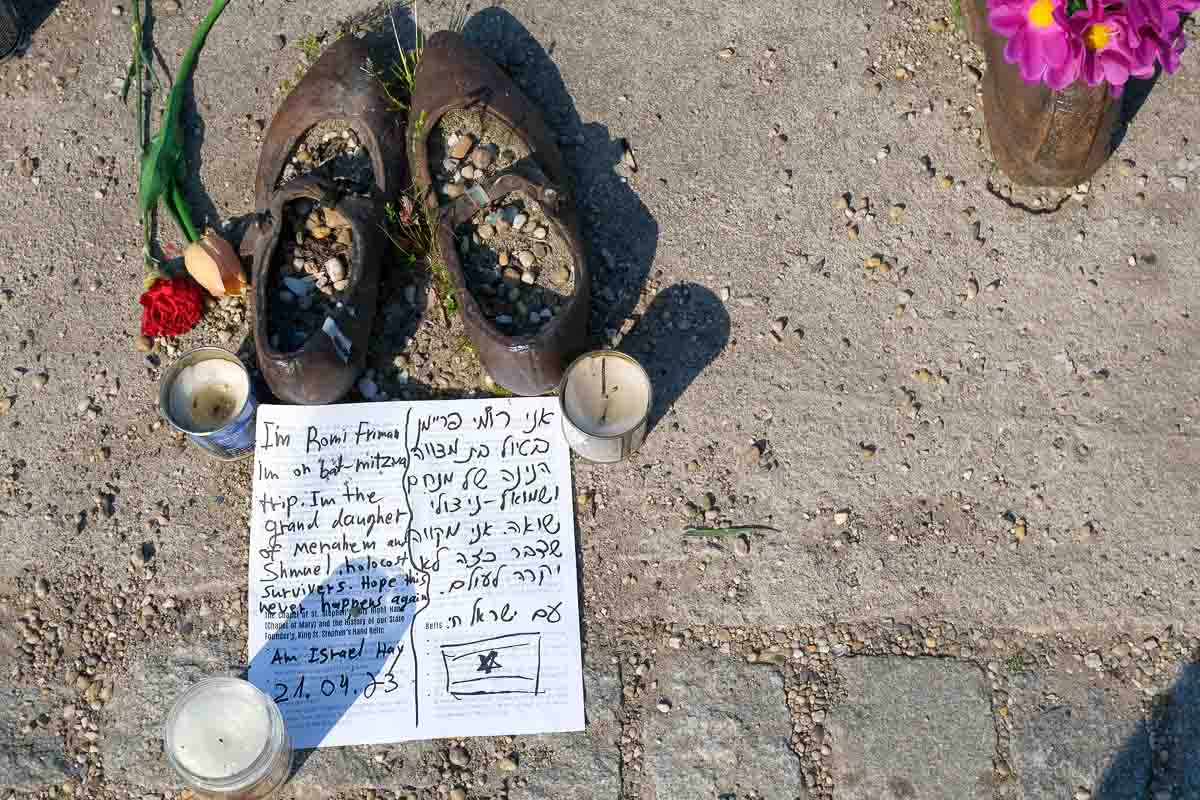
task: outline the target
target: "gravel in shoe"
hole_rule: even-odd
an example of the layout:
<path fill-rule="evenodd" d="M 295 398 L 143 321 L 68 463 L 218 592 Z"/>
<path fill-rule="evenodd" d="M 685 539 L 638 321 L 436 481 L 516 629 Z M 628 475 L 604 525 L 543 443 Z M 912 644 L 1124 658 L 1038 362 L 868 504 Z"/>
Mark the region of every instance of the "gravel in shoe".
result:
<path fill-rule="evenodd" d="M 485 314 L 500 330 L 510 335 L 534 335 L 568 303 L 575 290 L 575 278 L 568 244 L 534 199 L 523 192 L 513 192 L 498 199 L 456 229 L 456 240 L 468 287 Z"/>
<path fill-rule="evenodd" d="M 280 177 L 276 188 L 300 177 L 313 176 L 322 177 L 344 186 L 349 192 L 368 193 L 375 182 L 374 172 L 369 151 L 355 130 L 342 121 L 331 120 L 319 123 L 308 130 L 301 141 L 297 143 Z"/>
<path fill-rule="evenodd" d="M 272 345 L 286 352 L 297 350 L 344 301 L 349 279 L 353 234 L 348 220 L 336 210 L 322 207 L 315 201 L 302 199 L 291 202 L 286 206 L 279 246 L 269 275 L 270 316 L 268 320 L 268 331 Z"/>
<path fill-rule="evenodd" d="M 530 150 L 515 132 L 486 111 L 474 109 L 451 111 L 441 118 L 429 137 L 430 168 L 438 196 L 442 203 L 448 202 L 463 194 L 469 184 L 488 184 L 502 171 L 530 155 Z"/>

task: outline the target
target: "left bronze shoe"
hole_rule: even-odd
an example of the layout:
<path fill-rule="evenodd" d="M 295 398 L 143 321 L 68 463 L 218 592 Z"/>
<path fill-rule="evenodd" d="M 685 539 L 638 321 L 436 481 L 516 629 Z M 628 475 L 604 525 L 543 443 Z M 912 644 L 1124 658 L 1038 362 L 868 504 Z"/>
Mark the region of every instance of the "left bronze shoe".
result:
<path fill-rule="evenodd" d="M 255 341 L 258 363 L 273 393 L 283 401 L 300 404 L 326 404 L 339 400 L 353 385 L 363 370 L 375 312 L 381 265 L 389 262 L 391 244 L 385 233 L 385 203 L 407 188 L 407 170 L 404 155 L 404 115 L 391 109 L 378 79 L 369 73 L 368 49 L 360 40 L 348 35 L 326 50 L 281 105 L 266 134 L 257 169 L 255 192 L 258 219 L 248 232 L 243 252 L 252 250 L 255 299 Z M 303 216 L 295 212 L 298 207 L 320 210 L 325 217 L 336 216 L 350 229 L 351 244 L 335 302 L 326 302 L 316 291 L 328 276 L 280 275 L 284 231 L 303 228 Z M 292 154 L 310 128 L 330 119 L 354 130 L 370 157 L 374 184 L 352 190 L 325 177 L 305 176 L 279 185 Z M 299 341 L 290 331 L 271 331 L 286 302 L 309 301 L 310 296 L 329 307 L 322 325 L 301 332 Z M 299 296 L 278 288 L 285 285 L 299 288 Z"/>

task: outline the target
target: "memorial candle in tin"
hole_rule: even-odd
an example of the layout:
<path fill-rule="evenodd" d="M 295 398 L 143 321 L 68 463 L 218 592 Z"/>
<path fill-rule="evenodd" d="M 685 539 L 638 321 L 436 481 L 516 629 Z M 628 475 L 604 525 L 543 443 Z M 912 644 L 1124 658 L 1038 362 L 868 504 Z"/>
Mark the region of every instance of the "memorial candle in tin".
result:
<path fill-rule="evenodd" d="M 160 410 L 170 424 L 211 455 L 224 460 L 235 460 L 252 454 L 254 447 L 254 416 L 257 406 L 248 372 L 235 354 L 217 347 L 202 347 L 184 354 L 165 373 L 160 385 Z"/>
<path fill-rule="evenodd" d="M 571 449 L 580 456 L 594 462 L 609 463 L 621 460 L 632 454 L 644 439 L 652 402 L 652 390 L 648 375 L 638 362 L 624 353 L 608 350 L 584 353 L 567 368 L 560 389 L 560 404 L 564 434 Z"/>
<path fill-rule="evenodd" d="M 281 713 L 273 701 L 256 687 L 246 681 L 227 677 L 213 677 L 196 684 L 181 695 L 169 713 L 163 733 L 167 759 L 188 785 L 202 796 L 219 800 L 260 800 L 268 797 L 288 779 L 292 761 L 292 750 Z"/>

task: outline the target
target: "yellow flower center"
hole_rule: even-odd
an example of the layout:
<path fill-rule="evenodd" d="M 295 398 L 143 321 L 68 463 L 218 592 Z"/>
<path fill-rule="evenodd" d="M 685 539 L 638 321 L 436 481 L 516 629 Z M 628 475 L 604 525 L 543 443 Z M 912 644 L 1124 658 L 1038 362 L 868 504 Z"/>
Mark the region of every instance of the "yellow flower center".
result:
<path fill-rule="evenodd" d="M 1033 26 L 1037 28 L 1046 28 L 1051 26 L 1054 22 L 1053 17 L 1054 4 L 1052 0 L 1038 0 L 1028 10 L 1028 19 Z"/>
<path fill-rule="evenodd" d="M 1109 42 L 1111 38 L 1111 34 L 1107 25 L 1098 23 L 1090 26 L 1086 29 L 1083 38 L 1086 46 L 1091 50 L 1098 51 L 1104 48 Z"/>

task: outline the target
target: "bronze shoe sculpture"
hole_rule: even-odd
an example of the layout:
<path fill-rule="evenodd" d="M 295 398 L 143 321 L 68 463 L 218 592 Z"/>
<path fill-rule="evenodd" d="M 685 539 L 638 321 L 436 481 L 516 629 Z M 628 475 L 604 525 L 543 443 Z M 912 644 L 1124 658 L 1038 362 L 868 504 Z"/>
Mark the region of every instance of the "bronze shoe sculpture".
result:
<path fill-rule="evenodd" d="M 302 404 L 326 404 L 337 400 L 349 390 L 363 369 L 375 311 L 381 264 L 388 258 L 390 243 L 384 231 L 384 202 L 406 188 L 407 172 L 404 160 L 404 116 L 392 110 L 377 78 L 367 72 L 368 50 L 360 40 L 348 35 L 326 50 L 282 104 L 267 131 L 257 169 L 255 192 L 258 221 L 247 234 L 253 253 L 253 281 L 255 289 L 255 341 L 258 363 L 272 391 L 283 401 Z M 336 215 L 351 230 L 348 263 L 336 307 L 302 343 L 273 339 L 269 327 L 281 296 L 292 296 L 277 290 L 279 250 L 289 204 L 298 202 Z M 292 154 L 313 125 L 333 119 L 352 128 L 369 154 L 374 184 L 352 190 L 325 177 L 307 176 L 279 185 Z"/>
<path fill-rule="evenodd" d="M 451 277 L 466 331 L 488 373 L 502 386 L 517 395 L 539 395 L 557 386 L 568 363 L 587 348 L 590 307 L 590 280 L 565 163 L 552 134 L 539 111 L 496 64 L 459 34 L 442 30 L 428 39 L 416 77 L 409 117 L 409 163 L 415 183 L 432 209 L 439 209 L 431 171 L 429 137 L 444 115 L 453 111 L 466 109 L 483 111 L 512 131 L 530 151 L 528 168 L 501 174 L 489 185 L 475 184 L 460 197 L 438 211 L 438 251 Z M 487 318 L 469 287 L 455 244 L 455 228 L 477 211 L 513 191 L 521 191 L 538 202 L 547 219 L 568 246 L 575 290 L 556 316 L 530 335 L 508 335 Z"/>

